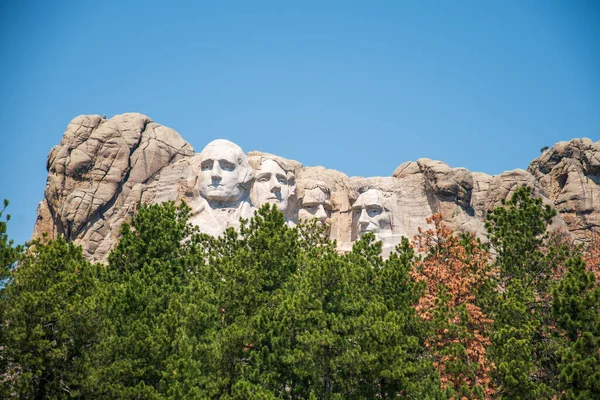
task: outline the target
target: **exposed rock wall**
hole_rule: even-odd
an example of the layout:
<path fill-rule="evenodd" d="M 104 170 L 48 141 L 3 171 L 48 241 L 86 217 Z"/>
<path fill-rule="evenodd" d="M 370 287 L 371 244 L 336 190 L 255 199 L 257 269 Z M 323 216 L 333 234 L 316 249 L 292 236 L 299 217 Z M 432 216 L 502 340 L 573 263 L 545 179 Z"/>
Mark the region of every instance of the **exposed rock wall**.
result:
<path fill-rule="evenodd" d="M 166 166 L 183 157 L 188 157 L 194 154 L 193 148 L 171 129 L 152 122 L 147 116 L 131 113 L 116 116 L 107 121 L 98 116 L 78 116 L 68 126 L 60 144 L 50 151 L 47 163 L 48 175 L 44 199 L 38 208 L 38 217 L 33 237 L 41 237 L 45 231 L 52 237 L 61 234 L 69 240 L 82 244 L 86 255 L 92 260 L 104 260 L 116 241 L 120 225 L 132 215 L 150 179 Z"/>
<path fill-rule="evenodd" d="M 575 238 L 581 240 L 586 240 L 592 230 L 597 230 L 600 226 L 600 141 L 594 143 L 589 139 L 574 139 L 568 142 L 559 142 L 546 151 L 529 165 L 528 170 L 539 184 L 564 221 Z"/>
<path fill-rule="evenodd" d="M 600 229 L 600 141 L 595 143 L 588 139 L 575 139 L 557 144 L 532 162 L 527 171 L 513 170 L 494 176 L 451 167 L 442 162 L 423 158 L 401 164 L 390 177 L 349 177 L 341 172 L 319 167 L 305 167 L 299 162 L 260 152 L 245 153 L 236 144 L 223 140 L 213 141 L 199 154 L 173 130 L 153 122 L 147 116 L 131 113 L 116 116 L 108 120 L 95 116 L 78 116 L 69 124 L 59 145 L 51 150 L 47 161 L 48 177 L 44 198 L 38 207 L 38 217 L 33 237 L 62 235 L 83 246 L 86 258 L 103 262 L 117 241 L 120 224 L 130 219 L 139 203 L 155 203 L 171 200 L 188 202 L 193 211 L 192 221 L 204 232 L 217 235 L 229 227 L 237 227 L 239 217 L 250 217 L 255 209 L 265 203 L 272 203 L 285 213 L 290 224 L 313 217 L 325 226 L 327 233 L 344 252 L 365 232 L 372 232 L 383 241 L 387 252 L 404 236 L 411 238 L 432 214 L 440 212 L 450 227 L 459 232 L 472 232 L 485 237 L 484 221 L 486 213 L 508 198 L 521 184 L 532 187 L 535 194 L 554 206 L 559 213 L 555 225 L 571 232 L 576 239 L 584 240 L 590 231 Z"/>

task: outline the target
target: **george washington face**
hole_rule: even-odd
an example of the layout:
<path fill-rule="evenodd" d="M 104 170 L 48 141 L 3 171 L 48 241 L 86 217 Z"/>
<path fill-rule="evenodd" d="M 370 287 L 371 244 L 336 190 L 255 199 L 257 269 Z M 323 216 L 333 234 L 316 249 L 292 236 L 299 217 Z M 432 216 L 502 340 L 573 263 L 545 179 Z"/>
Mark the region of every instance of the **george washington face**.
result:
<path fill-rule="evenodd" d="M 230 203 L 238 201 L 242 198 L 246 191 L 244 185 L 248 181 L 247 177 L 250 172 L 246 160 L 246 156 L 240 147 L 229 141 L 225 140 L 215 140 L 207 145 L 200 154 L 200 186 L 199 191 L 202 196 L 206 198 L 209 202 L 224 203 Z"/>

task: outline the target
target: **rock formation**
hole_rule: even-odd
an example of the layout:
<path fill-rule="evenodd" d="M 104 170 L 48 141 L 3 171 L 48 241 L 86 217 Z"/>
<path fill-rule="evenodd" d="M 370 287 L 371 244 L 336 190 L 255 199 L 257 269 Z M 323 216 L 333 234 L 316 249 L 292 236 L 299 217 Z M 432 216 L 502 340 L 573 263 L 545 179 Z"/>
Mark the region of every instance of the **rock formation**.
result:
<path fill-rule="evenodd" d="M 320 167 L 305 167 L 301 163 L 271 154 L 253 151 L 247 154 L 236 144 L 222 139 L 212 141 L 199 154 L 173 130 L 153 122 L 144 115 L 131 113 L 116 116 L 108 120 L 95 116 L 78 116 L 68 126 L 60 144 L 51 150 L 47 161 L 48 177 L 44 198 L 38 208 L 38 217 L 33 237 L 62 235 L 83 246 L 86 257 L 94 261 L 104 261 L 117 241 L 120 225 L 131 218 L 138 204 L 184 200 L 192 209 L 192 222 L 204 232 L 214 235 L 222 234 L 226 228 L 239 226 L 239 217 L 250 218 L 256 209 L 266 203 L 276 204 L 292 225 L 303 219 L 316 218 L 331 238 L 336 240 L 341 251 L 345 251 L 366 232 L 373 232 L 388 253 L 404 236 L 411 238 L 426 224 L 425 218 L 439 212 L 451 228 L 459 232 L 472 232 L 485 238 L 484 222 L 486 213 L 506 199 L 521 185 L 532 186 L 534 194 L 555 207 L 559 213 L 554 225 L 568 231 L 577 240 L 584 240 L 591 231 L 600 229 L 600 141 L 595 143 L 588 139 L 575 139 L 557 144 L 532 162 L 527 171 L 513 170 L 494 176 L 451 167 L 442 162 L 423 158 L 403 163 L 388 177 L 349 177 L 340 172 Z"/>
<path fill-rule="evenodd" d="M 563 219 L 572 235 L 579 240 L 586 240 L 592 230 L 597 230 L 600 225 L 600 141 L 595 143 L 585 137 L 584 139 L 574 139 L 568 142 L 559 142 L 549 149 L 544 151 L 542 155 L 530 163 L 528 170 L 539 184 L 543 191 Z"/>

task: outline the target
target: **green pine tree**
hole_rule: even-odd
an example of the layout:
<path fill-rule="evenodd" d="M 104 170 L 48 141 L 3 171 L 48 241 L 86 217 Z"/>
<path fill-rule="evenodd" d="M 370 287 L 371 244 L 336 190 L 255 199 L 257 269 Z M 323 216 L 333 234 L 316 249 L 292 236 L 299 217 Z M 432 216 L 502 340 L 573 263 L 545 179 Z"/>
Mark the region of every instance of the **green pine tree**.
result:
<path fill-rule="evenodd" d="M 510 199 L 488 214 L 486 225 L 492 247 L 497 255 L 496 262 L 499 272 L 496 290 L 487 297 L 482 294 L 481 301 L 488 314 L 494 321 L 490 355 L 496 366 L 495 379 L 501 398 L 519 399 L 550 398 L 555 395 L 557 366 L 554 354 L 561 344 L 551 336 L 552 319 L 550 285 L 557 268 L 564 260 L 567 254 L 566 247 L 548 245 L 548 227 L 556 212 L 548 205 L 544 205 L 541 199 L 532 197 L 530 187 L 520 187 Z"/>
<path fill-rule="evenodd" d="M 561 391 L 561 398 L 570 399 L 585 399 L 600 398 L 600 287 L 595 280 L 595 274 L 586 272 L 585 264 L 581 257 L 569 259 L 566 265 L 567 271 L 562 280 L 553 289 L 553 311 L 559 326 L 563 330 L 568 342 L 567 346 L 559 352 L 560 362 L 559 387 Z"/>
<path fill-rule="evenodd" d="M 14 246 L 14 242 L 8 237 L 7 228 L 7 224 L 10 219 L 10 215 L 6 215 L 5 220 L 0 220 L 0 291 L 8 282 L 6 281 L 10 278 L 10 274 L 22 250 L 22 246 Z M 3 203 L 3 207 L 0 211 L 0 219 L 2 216 L 9 204 L 8 200 L 5 199 Z"/>
<path fill-rule="evenodd" d="M 423 328 L 416 317 L 413 305 L 420 293 L 419 288 L 411 279 L 409 273 L 414 255 L 407 242 L 385 262 L 381 256 L 381 242 L 375 242 L 373 235 L 366 235 L 348 255 L 339 255 L 333 242 L 325 241 L 306 249 L 300 268 L 286 286 L 276 310 L 276 320 L 282 321 L 278 333 L 280 346 L 278 358 L 281 362 L 279 376 L 283 377 L 289 398 L 355 399 L 380 397 L 427 398 L 440 397 L 439 382 L 433 371 L 431 360 L 425 353 Z M 301 227 L 302 237 L 311 237 L 312 228 Z"/>
<path fill-rule="evenodd" d="M 100 321 L 94 296 L 98 283 L 99 267 L 91 264 L 84 259 L 81 248 L 66 242 L 63 237 L 47 243 L 33 242 L 19 260 L 18 267 L 14 269 L 9 283 L 2 291 L 1 303 L 2 341 L 0 348 L 0 358 L 3 362 L 2 379 L 0 386 L 0 395 L 4 398 L 33 398 L 37 399 L 78 397 L 82 395 L 82 389 L 87 378 L 90 361 L 85 350 L 100 340 L 99 333 Z"/>
<path fill-rule="evenodd" d="M 184 204 L 177 206 L 171 202 L 160 205 L 142 206 L 130 224 L 122 225 L 120 242 L 110 255 L 107 274 L 103 289 L 98 295 L 106 317 L 106 324 L 103 330 L 103 341 L 92 350 L 93 360 L 96 366 L 89 378 L 88 390 L 94 397 L 113 398 L 170 398 L 203 397 L 211 390 L 213 348 L 210 343 L 210 333 L 218 319 L 212 289 L 203 278 L 203 261 L 199 245 L 188 222 L 189 208 Z"/>
<path fill-rule="evenodd" d="M 416 314 L 414 306 L 422 294 L 424 285 L 413 280 L 411 274 L 416 258 L 414 251 L 405 237 L 386 260 L 382 260 L 380 242 L 375 242 L 371 235 L 365 235 L 353 248 L 352 252 L 345 257 L 351 265 L 363 265 L 365 273 L 359 283 L 365 287 L 367 304 L 360 316 L 357 336 L 362 352 L 359 362 L 361 379 L 356 382 L 356 397 L 363 398 L 442 398 L 439 377 L 433 366 L 432 359 L 426 351 L 427 326 Z"/>
<path fill-rule="evenodd" d="M 0 219 L 0 314 L 0 318 L 4 318 L 5 312 L 1 309 L 5 307 L 10 307 L 6 299 L 6 288 L 10 283 L 11 274 L 22 250 L 21 246 L 14 247 L 14 243 L 9 237 L 7 231 L 7 224 L 10 219 L 10 215 L 6 215 L 4 220 Z M 6 343 L 7 339 L 3 336 L 7 334 L 7 328 L 4 319 L 0 319 L 0 344 Z M 0 374 L 7 374 L 10 367 L 10 362 L 4 357 L 0 357 Z M 4 199 L 3 207 L 0 211 L 0 217 L 1 219 L 9 204 L 8 200 Z"/>
<path fill-rule="evenodd" d="M 222 396 L 233 398 L 247 398 L 251 392 L 258 398 L 285 392 L 286 381 L 282 371 L 280 354 L 282 321 L 276 318 L 274 311 L 281 300 L 283 287 L 293 276 L 299 266 L 301 251 L 304 241 L 300 237 L 297 229 L 288 227 L 283 214 L 273 207 L 267 205 L 259 209 L 251 220 L 243 222 L 238 233 L 230 229 L 222 237 L 214 238 L 205 237 L 204 244 L 211 276 L 210 281 L 215 289 L 220 317 L 220 328 L 215 339 L 219 351 L 217 380 Z"/>

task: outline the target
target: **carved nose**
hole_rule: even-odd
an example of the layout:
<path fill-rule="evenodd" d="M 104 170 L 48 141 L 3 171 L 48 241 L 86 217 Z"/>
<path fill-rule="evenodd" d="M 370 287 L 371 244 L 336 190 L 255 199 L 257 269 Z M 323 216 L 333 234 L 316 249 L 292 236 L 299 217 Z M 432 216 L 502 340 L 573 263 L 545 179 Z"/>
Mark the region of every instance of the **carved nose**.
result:
<path fill-rule="evenodd" d="M 368 215 L 365 209 L 362 209 L 360 214 L 359 221 L 358 219 L 359 224 L 364 225 L 368 224 L 370 222 L 368 218 Z"/>
<path fill-rule="evenodd" d="M 315 218 L 316 218 L 320 221 L 324 221 L 326 220 L 328 216 L 327 213 L 322 204 L 319 204 L 317 210 L 317 211 L 315 214 Z"/>
<path fill-rule="evenodd" d="M 271 181 L 271 192 L 274 193 L 281 191 L 281 185 L 277 179 L 276 178 L 272 178 Z"/>
<path fill-rule="evenodd" d="M 221 178 L 221 169 L 218 163 L 216 161 L 211 171 L 211 175 L 213 179 L 217 179 Z"/>

